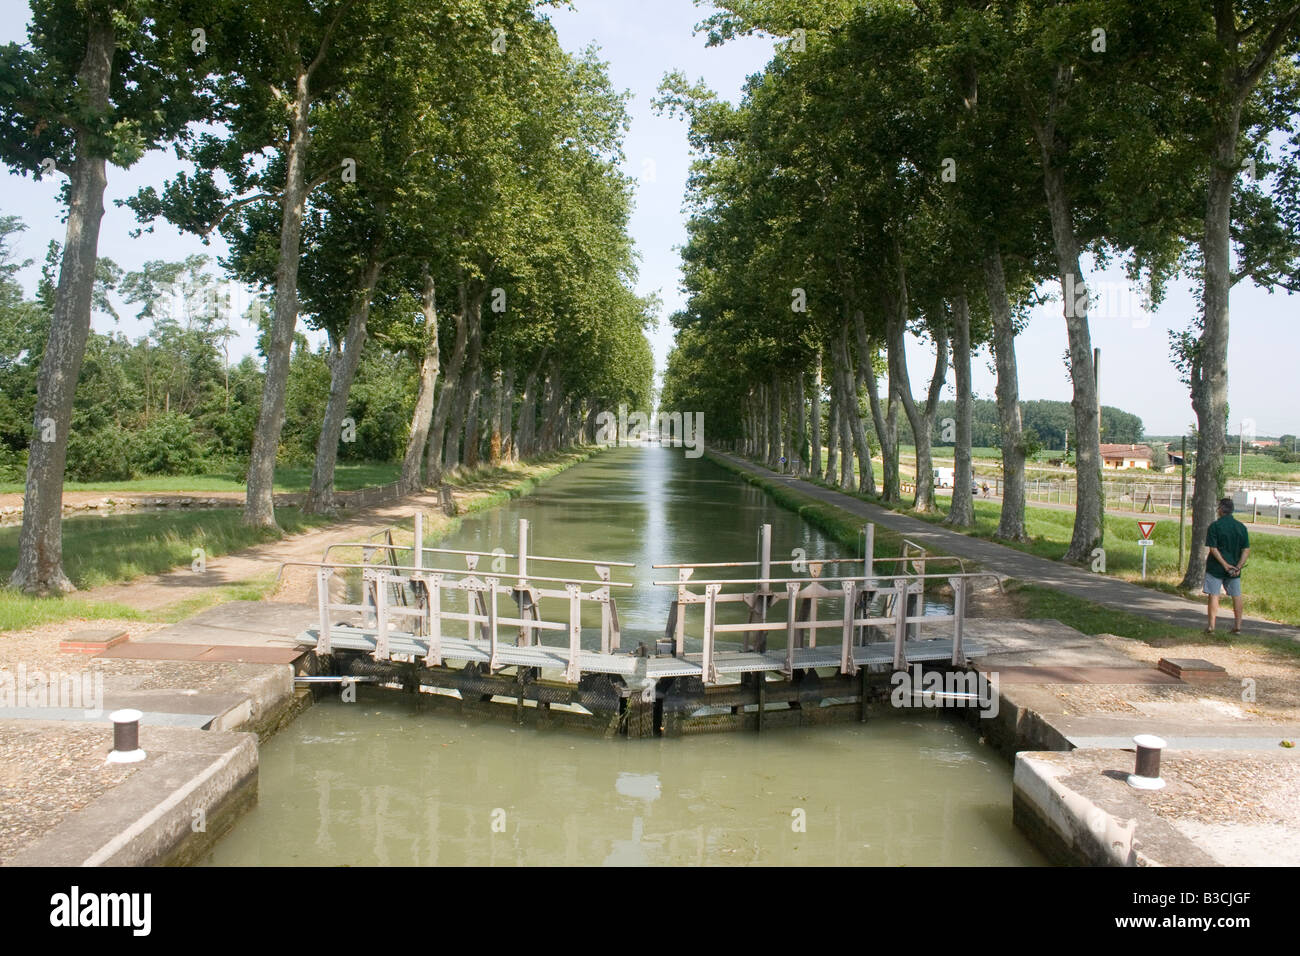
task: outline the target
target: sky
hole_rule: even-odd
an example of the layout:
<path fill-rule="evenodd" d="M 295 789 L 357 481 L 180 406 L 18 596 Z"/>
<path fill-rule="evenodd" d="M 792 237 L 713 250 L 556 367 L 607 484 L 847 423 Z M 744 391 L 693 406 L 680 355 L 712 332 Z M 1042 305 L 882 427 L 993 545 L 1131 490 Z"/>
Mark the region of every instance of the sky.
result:
<path fill-rule="evenodd" d="M 746 77 L 761 70 L 772 55 L 774 40 L 755 36 L 710 49 L 693 28 L 711 12 L 689 0 L 574 0 L 573 8 L 549 12 L 563 47 L 575 52 L 594 44 L 607 64 L 614 88 L 630 92 L 625 172 L 636 180 L 635 208 L 629 227 L 640 257 L 639 293 L 657 293 L 663 302 L 662 321 L 650 335 L 660 371 L 673 344 L 667 317 L 682 307 L 678 250 L 686 238 L 683 199 L 690 158 L 683 119 L 656 115 L 650 104 L 665 73 L 679 69 L 736 103 Z M 1190 285 L 1173 287 L 1158 311 L 1147 313 L 1118 268 L 1091 271 L 1087 277 L 1096 310 L 1091 322 L 1093 344 L 1101 349 L 1101 399 L 1142 417 L 1148 435 L 1180 435 L 1194 423 L 1189 397 L 1170 359 L 1168 331 L 1185 329 L 1197 307 Z M 1264 437 L 1300 432 L 1300 298 L 1268 292 L 1243 283 L 1232 292 L 1229 361 L 1231 428 Z M 111 168 L 99 251 L 130 271 L 150 259 L 176 260 L 194 252 L 218 256 L 225 251 L 219 238 L 207 245 L 162 223 L 151 233 L 133 239 L 134 215 L 112 202 L 172 176 L 179 165 L 168 152 L 156 152 L 126 171 Z M 0 215 L 20 215 L 29 229 L 13 240 L 20 257 L 35 260 L 18 278 L 33 293 L 49 239 L 64 239 L 57 181 L 24 178 L 0 170 Z M 1062 358 L 1068 344 L 1059 301 L 1037 308 L 1017 343 L 1021 398 L 1069 400 L 1072 392 Z M 0 43 L 24 41 L 28 12 L 23 0 L 0 0 Z M 907 355 L 914 393 L 923 394 L 934 361 L 933 348 L 911 339 Z M 994 398 L 995 378 L 987 348 L 979 350 L 973 363 L 973 388 L 978 398 Z M 231 343 L 231 358 L 253 351 L 254 330 L 236 319 L 239 337 Z M 116 329 L 135 338 L 146 330 L 122 307 Z M 93 325 L 100 332 L 116 327 L 113 320 L 97 315 Z M 954 395 L 950 370 L 945 398 Z"/>

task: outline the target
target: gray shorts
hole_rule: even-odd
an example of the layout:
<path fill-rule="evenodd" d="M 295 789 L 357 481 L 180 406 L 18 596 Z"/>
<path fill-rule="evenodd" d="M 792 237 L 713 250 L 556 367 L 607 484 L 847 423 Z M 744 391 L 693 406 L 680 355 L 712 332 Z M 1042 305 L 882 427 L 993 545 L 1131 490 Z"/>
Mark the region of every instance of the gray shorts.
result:
<path fill-rule="evenodd" d="M 1241 596 L 1241 576 L 1224 579 L 1221 579 L 1207 573 L 1205 576 L 1203 590 L 1210 595 L 1217 595 L 1224 591 L 1230 596 L 1235 597 Z"/>

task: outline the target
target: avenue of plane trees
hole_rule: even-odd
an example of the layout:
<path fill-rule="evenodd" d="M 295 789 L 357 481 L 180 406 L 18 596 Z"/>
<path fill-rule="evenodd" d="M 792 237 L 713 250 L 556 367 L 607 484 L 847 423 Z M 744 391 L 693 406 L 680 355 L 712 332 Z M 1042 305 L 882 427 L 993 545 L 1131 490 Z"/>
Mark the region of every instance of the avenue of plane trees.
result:
<path fill-rule="evenodd" d="M 1096 318 L 1081 261 L 1118 262 L 1155 303 L 1174 278 L 1194 283 L 1200 310 L 1169 345 L 1189 392 L 1198 435 L 1191 540 L 1203 541 L 1223 485 L 1227 419 L 1228 295 L 1243 280 L 1270 289 L 1300 291 L 1299 125 L 1300 3 L 1277 0 L 1082 0 L 728 0 L 704 23 L 714 43 L 757 32 L 784 38 L 765 71 L 751 78 L 738 107 L 676 73 L 664 79 L 657 106 L 687 119 L 695 158 L 688 198 L 691 216 L 684 254 L 687 307 L 672 318 L 679 334 L 663 383 L 662 407 L 705 411 L 711 443 L 728 443 L 770 463 L 799 460 L 814 477 L 851 487 L 865 493 L 900 502 L 899 419 L 903 415 L 916 439 L 915 508 L 935 509 L 930 447 L 936 432 L 955 445 L 956 476 L 949 521 L 971 525 L 971 356 L 987 343 L 994 359 L 1005 491 L 998 534 L 1007 540 L 1025 537 L 1025 446 L 1017 381 L 1016 335 L 1039 296 L 1057 294 L 1069 343 L 1063 363 L 1071 384 L 1078 504 L 1066 561 L 1087 562 L 1103 536 L 1098 390 L 1089 322 Z M 930 342 L 936 360 L 915 388 L 903 345 L 909 333 Z M 934 420 L 950 363 L 956 380 L 954 421 Z M 1200 588 L 1203 549 L 1193 548 L 1182 586 Z M 883 459 L 883 487 L 877 490 L 872 455 Z"/>
<path fill-rule="evenodd" d="M 308 510 L 330 509 L 335 463 L 349 427 L 349 394 L 364 357 L 379 348 L 419 367 L 403 454 L 402 482 L 413 490 L 460 466 L 555 449 L 592 430 L 600 409 L 649 402 L 654 362 L 644 332 L 655 304 L 634 294 L 634 256 L 627 230 L 632 188 L 619 169 L 626 104 L 593 54 L 569 55 L 533 0 L 33 0 L 28 42 L 0 48 L 0 158 L 15 172 L 65 177 L 66 235 L 52 281 L 35 390 L 16 587 L 39 593 L 71 589 L 62 567 L 61 501 L 72 412 L 97 293 L 97 263 L 107 178 L 152 150 L 171 149 L 180 160 L 178 174 L 127 199 L 144 229 L 165 222 L 196 236 L 222 235 L 231 250 L 221 263 L 232 279 L 264 289 L 268 300 L 260 344 L 264 367 L 248 459 L 245 521 L 273 528 L 272 490 L 295 340 L 304 325 L 327 333 L 330 386 L 320 419 Z M 146 303 L 170 273 L 153 263 L 156 273 L 133 273 L 135 299 Z"/>

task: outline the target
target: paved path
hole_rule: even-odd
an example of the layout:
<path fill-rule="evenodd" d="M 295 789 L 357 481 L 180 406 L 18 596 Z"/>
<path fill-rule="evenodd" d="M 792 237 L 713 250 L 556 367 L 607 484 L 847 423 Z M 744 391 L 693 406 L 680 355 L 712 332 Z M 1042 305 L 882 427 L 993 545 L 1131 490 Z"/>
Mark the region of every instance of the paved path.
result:
<path fill-rule="evenodd" d="M 786 475 L 782 475 L 729 454 L 713 451 L 709 452 L 751 473 L 790 485 L 802 493 L 835 506 L 901 534 L 933 550 L 974 560 L 984 568 L 1016 579 L 1049 587 L 1104 606 L 1139 614 L 1164 622 L 1201 629 L 1205 627 L 1204 604 L 1022 552 L 988 540 L 976 538 Z M 1243 623 L 1248 634 L 1266 634 L 1300 641 L 1300 629 L 1248 616 Z M 1225 619 L 1221 608 L 1219 624 L 1221 629 L 1231 628 L 1232 618 L 1230 608 Z"/>

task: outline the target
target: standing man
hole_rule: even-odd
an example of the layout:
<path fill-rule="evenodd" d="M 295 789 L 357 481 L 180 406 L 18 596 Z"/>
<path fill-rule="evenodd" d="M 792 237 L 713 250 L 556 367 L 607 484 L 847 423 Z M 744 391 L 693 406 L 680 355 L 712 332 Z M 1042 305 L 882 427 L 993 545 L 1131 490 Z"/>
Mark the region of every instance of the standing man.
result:
<path fill-rule="evenodd" d="M 1245 525 L 1232 517 L 1234 506 L 1231 498 L 1223 498 L 1218 505 L 1218 519 L 1209 527 L 1206 540 L 1208 551 L 1203 591 L 1208 595 L 1208 632 L 1215 632 L 1220 593 L 1225 590 L 1232 597 L 1235 621 L 1232 634 L 1241 634 L 1243 603 L 1240 575 L 1246 564 L 1250 550 L 1248 532 Z"/>

